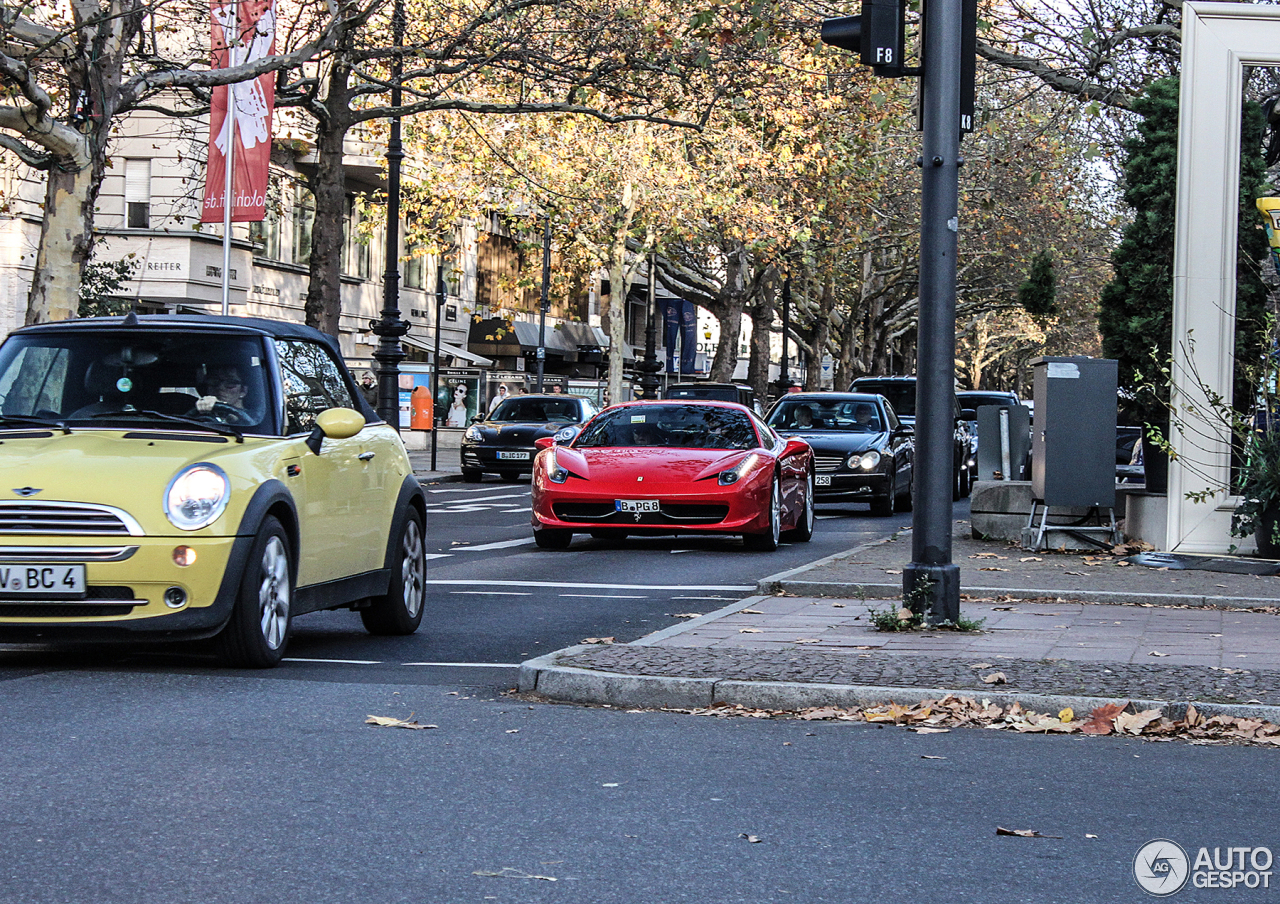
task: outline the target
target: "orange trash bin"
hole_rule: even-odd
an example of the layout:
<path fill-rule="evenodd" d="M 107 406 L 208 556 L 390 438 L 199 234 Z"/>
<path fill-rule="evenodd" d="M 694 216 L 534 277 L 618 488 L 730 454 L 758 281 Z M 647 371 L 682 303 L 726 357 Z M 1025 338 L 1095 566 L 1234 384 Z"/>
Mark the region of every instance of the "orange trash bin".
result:
<path fill-rule="evenodd" d="M 411 407 L 410 428 L 418 430 L 433 430 L 433 399 L 429 386 L 416 386 L 411 392 Z"/>

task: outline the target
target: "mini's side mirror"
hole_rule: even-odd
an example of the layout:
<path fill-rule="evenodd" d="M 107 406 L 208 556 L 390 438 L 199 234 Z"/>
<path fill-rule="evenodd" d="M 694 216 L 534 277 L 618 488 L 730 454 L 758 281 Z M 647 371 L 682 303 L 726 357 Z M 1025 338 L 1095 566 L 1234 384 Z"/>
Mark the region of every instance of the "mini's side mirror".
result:
<path fill-rule="evenodd" d="M 365 416 L 354 410 L 345 408 L 332 408 L 323 412 L 317 417 L 313 429 L 305 442 L 308 448 L 316 455 L 320 454 L 324 438 L 345 439 L 356 435 L 365 427 Z"/>

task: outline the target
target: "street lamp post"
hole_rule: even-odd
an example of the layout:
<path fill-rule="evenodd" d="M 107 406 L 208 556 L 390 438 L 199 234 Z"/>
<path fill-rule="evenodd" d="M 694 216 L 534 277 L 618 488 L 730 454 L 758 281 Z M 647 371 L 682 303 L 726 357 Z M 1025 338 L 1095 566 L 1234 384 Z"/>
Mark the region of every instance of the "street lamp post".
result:
<path fill-rule="evenodd" d="M 442 252 L 437 258 L 437 288 L 434 347 L 432 362 L 432 400 L 433 422 L 431 426 L 431 471 L 436 471 L 439 428 L 440 419 L 435 416 L 435 406 L 440 398 L 439 388 L 440 384 L 440 352 L 443 310 L 446 302 L 444 256 Z"/>
<path fill-rule="evenodd" d="M 648 277 L 648 298 L 645 337 L 645 350 L 643 359 L 637 368 L 642 372 L 639 383 L 643 399 L 655 400 L 660 396 L 658 391 L 660 383 L 658 374 L 661 369 L 657 354 L 657 314 L 655 309 L 656 299 L 656 256 L 652 252 L 649 256 Z"/>
<path fill-rule="evenodd" d="M 409 330 L 410 325 L 399 316 L 399 238 L 400 170 L 403 157 L 401 138 L 401 117 L 397 114 L 392 117 L 391 129 L 386 154 L 388 162 L 388 190 L 386 224 L 386 268 L 384 272 L 383 306 L 379 320 L 369 322 L 371 331 L 380 338 L 379 345 L 373 355 L 378 384 L 378 414 L 398 432 L 400 428 L 399 417 L 399 364 L 405 356 L 399 341 Z M 393 39 L 396 52 L 393 58 L 391 80 L 391 106 L 398 109 L 402 100 L 400 81 L 402 66 L 400 51 L 402 47 L 405 21 L 403 0 L 395 0 L 392 19 Z"/>

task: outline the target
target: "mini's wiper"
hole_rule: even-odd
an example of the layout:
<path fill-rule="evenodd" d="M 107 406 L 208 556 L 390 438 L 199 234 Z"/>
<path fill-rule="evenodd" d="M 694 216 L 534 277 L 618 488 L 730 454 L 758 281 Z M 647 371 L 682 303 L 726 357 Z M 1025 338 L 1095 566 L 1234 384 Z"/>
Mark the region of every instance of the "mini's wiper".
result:
<path fill-rule="evenodd" d="M 16 415 L 0 415 L 0 427 L 10 426 L 21 427 L 27 426 L 52 427 L 59 429 L 65 434 L 70 434 L 71 430 L 64 420 L 43 418 L 38 416 Z"/>
<path fill-rule="evenodd" d="M 209 422 L 183 416 L 169 414 L 147 409 L 131 409 L 111 412 L 99 412 L 89 416 L 93 419 L 110 419 L 133 418 L 156 419 L 168 422 L 178 423 L 201 430 L 227 436 L 233 436 L 240 444 L 244 441 L 243 436 L 240 432 L 227 425 Z"/>

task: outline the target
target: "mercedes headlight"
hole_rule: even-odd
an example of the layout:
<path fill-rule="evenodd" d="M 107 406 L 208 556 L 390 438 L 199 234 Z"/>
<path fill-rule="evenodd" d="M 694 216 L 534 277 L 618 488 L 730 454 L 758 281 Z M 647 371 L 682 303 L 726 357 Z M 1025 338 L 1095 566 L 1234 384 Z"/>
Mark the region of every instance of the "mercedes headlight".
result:
<path fill-rule="evenodd" d="M 852 469 L 860 469 L 868 471 L 873 470 L 879 463 L 881 459 L 881 455 L 878 451 L 872 450 L 864 453 L 856 453 L 850 456 L 847 463 L 848 467 Z"/>
<path fill-rule="evenodd" d="M 179 529 L 191 531 L 203 528 L 214 522 L 221 514 L 227 505 L 230 490 L 228 478 L 221 468 L 209 463 L 198 463 L 186 467 L 171 480 L 165 492 L 164 511 L 170 522 Z"/>
<path fill-rule="evenodd" d="M 472 442 L 483 442 L 483 434 L 478 425 L 472 425 L 467 427 L 464 436 L 465 440 Z"/>

